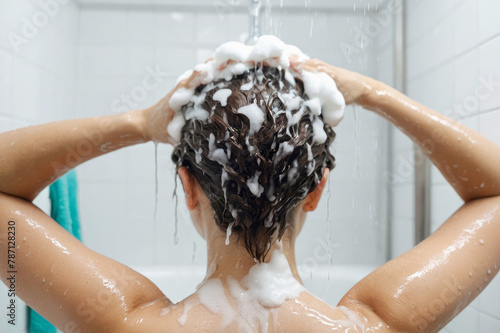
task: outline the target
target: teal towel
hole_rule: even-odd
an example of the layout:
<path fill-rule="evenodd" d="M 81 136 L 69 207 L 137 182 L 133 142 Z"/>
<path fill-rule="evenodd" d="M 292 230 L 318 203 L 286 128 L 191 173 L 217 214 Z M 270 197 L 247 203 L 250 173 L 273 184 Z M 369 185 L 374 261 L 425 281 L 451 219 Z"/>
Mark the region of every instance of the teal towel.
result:
<path fill-rule="evenodd" d="M 81 240 L 80 228 L 77 198 L 77 179 L 75 170 L 72 170 L 60 178 L 50 186 L 51 213 L 51 217 L 70 233 L 78 239 Z"/>
<path fill-rule="evenodd" d="M 51 213 L 51 217 L 70 233 L 78 239 L 81 240 L 77 200 L 77 179 L 75 170 L 72 170 L 60 178 L 50 186 Z M 29 333 L 56 333 L 56 328 L 32 309 L 28 308 Z"/>

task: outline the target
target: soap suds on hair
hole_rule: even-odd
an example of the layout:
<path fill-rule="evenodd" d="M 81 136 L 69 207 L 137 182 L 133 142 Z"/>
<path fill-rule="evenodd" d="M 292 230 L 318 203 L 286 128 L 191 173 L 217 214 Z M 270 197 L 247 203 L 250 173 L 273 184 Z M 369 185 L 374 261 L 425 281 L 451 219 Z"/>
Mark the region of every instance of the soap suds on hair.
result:
<path fill-rule="evenodd" d="M 178 114 L 183 106 L 192 103 L 197 104 L 193 99 L 195 88 L 201 85 L 207 85 L 208 89 L 214 89 L 210 84 L 217 80 L 224 79 L 228 81 L 235 76 L 245 73 L 258 64 L 263 64 L 267 66 L 276 67 L 285 71 L 284 78 L 295 86 L 295 78 L 303 82 L 305 91 L 309 99 L 305 104 L 309 107 L 312 113 L 317 116 L 322 115 L 322 121 L 329 126 L 336 126 L 342 119 L 345 106 L 345 101 L 342 95 L 338 90 L 333 79 L 324 73 L 307 72 L 303 70 L 298 72 L 290 67 L 290 58 L 294 57 L 298 63 L 303 62 L 309 58 L 296 47 L 291 45 L 287 45 L 275 36 L 265 35 L 259 37 L 254 45 L 247 45 L 237 42 L 230 42 L 223 44 L 216 49 L 212 60 L 194 67 L 194 71 L 200 72 L 192 82 L 190 88 L 179 88 L 170 98 L 170 107 L 178 113 L 170 123 L 167 129 L 174 142 L 180 142 L 181 129 L 187 119 Z M 229 94 L 228 89 L 221 89 L 214 94 L 214 99 L 220 102 L 222 106 L 226 105 Z M 252 134 L 259 130 L 263 123 L 259 120 L 253 123 Z M 191 76 L 192 71 L 187 71 L 176 81 L 178 82 Z M 206 115 L 197 111 L 188 115 L 192 117 L 202 118 Z M 241 86 L 242 92 L 251 88 L 250 82 Z M 318 133 L 319 137 L 315 141 L 321 144 L 324 133 Z M 256 70 L 256 79 L 263 75 Z"/>
<path fill-rule="evenodd" d="M 258 171 L 256 172 L 255 172 L 254 176 L 248 179 L 247 181 L 247 185 L 249 189 L 252 193 L 254 195 L 257 197 L 260 197 L 264 190 L 264 188 L 258 181 L 261 174 L 262 173 Z"/>
<path fill-rule="evenodd" d="M 256 132 L 262 127 L 262 123 L 264 122 L 264 114 L 259 106 L 254 102 L 254 103 L 248 105 L 243 107 L 239 108 L 237 112 L 244 115 L 249 119 L 250 123 L 250 133 L 248 134 L 252 135 Z"/>
<path fill-rule="evenodd" d="M 218 91 L 214 93 L 213 98 L 215 100 L 221 103 L 221 106 L 225 107 L 227 104 L 227 100 L 228 98 L 231 94 L 232 93 L 230 89 L 219 89 Z"/>
<path fill-rule="evenodd" d="M 243 91 L 247 91 L 249 90 L 254 86 L 253 81 L 251 81 L 247 83 L 240 86 L 240 90 Z"/>

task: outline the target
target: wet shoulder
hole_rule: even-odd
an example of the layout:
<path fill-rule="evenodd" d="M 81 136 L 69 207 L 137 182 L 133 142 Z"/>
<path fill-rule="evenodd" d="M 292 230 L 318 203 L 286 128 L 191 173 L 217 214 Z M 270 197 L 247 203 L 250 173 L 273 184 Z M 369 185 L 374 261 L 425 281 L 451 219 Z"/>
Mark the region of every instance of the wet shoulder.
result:
<path fill-rule="evenodd" d="M 288 300 L 276 308 L 268 308 L 253 304 L 238 304 L 238 311 L 233 311 L 235 305 L 218 300 L 209 303 L 200 301 L 199 295 L 195 294 L 174 305 L 159 300 L 143 307 L 129 322 L 130 332 L 226 332 L 285 332 L 289 333 L 316 332 L 346 332 L 350 333 L 365 332 L 369 329 L 374 329 L 378 332 L 389 332 L 381 323 L 374 323 L 373 318 L 368 318 L 353 310 L 346 307 L 333 307 L 308 292 L 302 292 L 298 298 Z"/>
<path fill-rule="evenodd" d="M 280 330 L 278 332 L 342 332 L 350 333 L 373 332 L 389 332 L 386 326 L 380 322 L 373 316 L 365 311 L 359 311 L 343 306 L 333 307 L 314 295 L 308 292 L 303 292 L 297 299 L 289 300 L 280 308 L 279 315 L 280 322 L 279 325 Z"/>

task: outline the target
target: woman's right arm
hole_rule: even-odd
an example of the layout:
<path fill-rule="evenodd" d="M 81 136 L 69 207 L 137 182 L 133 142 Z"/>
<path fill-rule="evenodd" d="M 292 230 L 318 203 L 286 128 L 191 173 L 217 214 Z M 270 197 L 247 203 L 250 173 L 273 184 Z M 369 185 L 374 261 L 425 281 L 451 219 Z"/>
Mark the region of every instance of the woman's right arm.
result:
<path fill-rule="evenodd" d="M 465 202 L 437 231 L 410 251 L 382 266 L 357 284 L 341 301 L 340 305 L 369 308 L 384 322 L 397 332 L 436 332 L 443 327 L 475 298 L 493 278 L 500 267 L 500 167 L 500 147 L 474 131 L 416 102 L 394 89 L 380 82 L 349 71 L 333 67 L 317 60 L 311 60 L 302 65 L 302 69 L 326 72 L 335 80 L 347 103 L 356 103 L 383 116 L 410 137 L 436 166 Z"/>
<path fill-rule="evenodd" d="M 333 67 L 318 60 L 311 60 L 301 67 L 305 69 L 323 71 L 332 76 L 345 98 L 347 104 L 355 103 L 384 117 L 412 139 L 424 152 L 462 198 L 465 202 L 478 198 L 500 195 L 500 147 L 474 131 L 447 117 L 418 103 L 391 87 L 373 79 L 342 69 Z"/>

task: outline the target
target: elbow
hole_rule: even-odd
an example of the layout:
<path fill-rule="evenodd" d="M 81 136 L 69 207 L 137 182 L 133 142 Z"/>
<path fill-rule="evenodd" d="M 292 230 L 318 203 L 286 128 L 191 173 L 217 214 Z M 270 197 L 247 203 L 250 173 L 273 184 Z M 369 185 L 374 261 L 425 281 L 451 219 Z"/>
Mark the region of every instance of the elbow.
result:
<path fill-rule="evenodd" d="M 395 333 L 405 332 L 406 333 L 429 333 L 438 332 L 444 325 L 439 326 L 438 323 L 443 321 L 439 317 L 420 307 L 415 305 L 416 303 L 404 295 L 394 296 L 394 293 L 386 293 L 380 290 L 373 289 L 368 292 L 361 293 L 356 291 L 351 291 L 343 298 L 339 304 L 353 309 L 356 307 L 358 313 L 362 313 L 365 318 L 371 318 L 370 322 L 374 323 L 376 322 L 379 327 L 383 326 L 388 328 L 388 332 Z"/>

